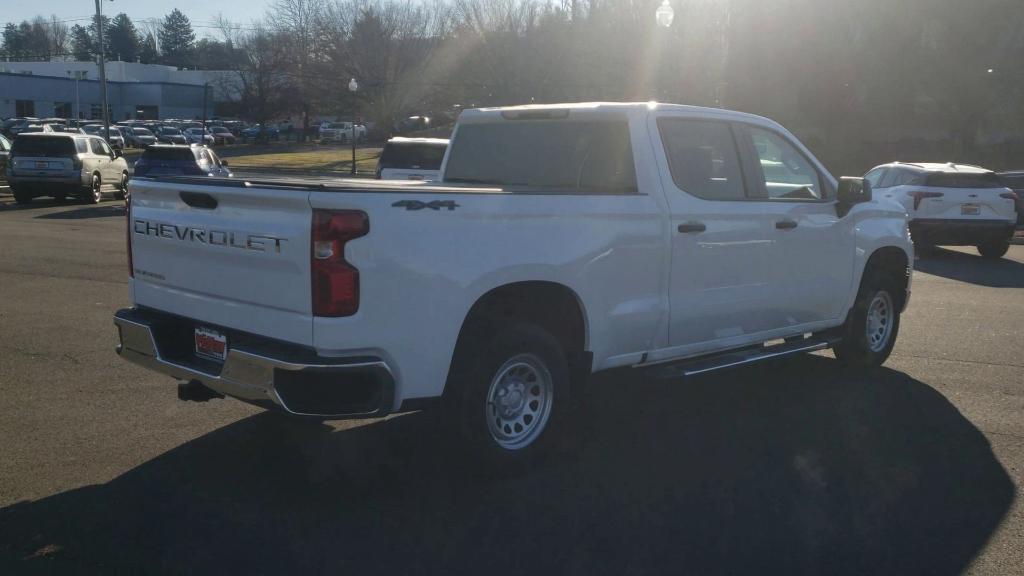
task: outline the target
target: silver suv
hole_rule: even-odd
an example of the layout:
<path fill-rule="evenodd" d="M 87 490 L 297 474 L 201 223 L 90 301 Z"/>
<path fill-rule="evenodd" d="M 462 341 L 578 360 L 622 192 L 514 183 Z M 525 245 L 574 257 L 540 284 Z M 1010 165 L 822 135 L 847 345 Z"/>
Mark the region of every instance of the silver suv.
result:
<path fill-rule="evenodd" d="M 112 191 L 120 199 L 126 191 L 129 177 L 127 164 L 120 152 L 111 148 L 102 138 L 85 135 L 51 133 L 21 134 L 14 140 L 6 170 L 9 184 L 17 203 L 26 204 L 38 196 L 50 196 L 62 202 L 71 194 L 91 203 L 99 203 L 104 191 Z"/>

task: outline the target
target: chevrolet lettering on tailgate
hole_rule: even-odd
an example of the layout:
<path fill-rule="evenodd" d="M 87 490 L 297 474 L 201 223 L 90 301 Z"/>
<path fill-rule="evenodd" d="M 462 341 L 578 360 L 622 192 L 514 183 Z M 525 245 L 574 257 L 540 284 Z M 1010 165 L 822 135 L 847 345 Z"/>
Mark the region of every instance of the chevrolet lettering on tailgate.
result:
<path fill-rule="evenodd" d="M 197 243 L 218 246 L 224 246 L 248 250 L 264 252 L 272 250 L 277 253 L 281 253 L 281 245 L 288 239 L 271 236 L 251 234 L 240 232 L 207 229 L 193 226 L 156 222 L 140 219 L 133 219 L 133 230 L 135 234 Z"/>

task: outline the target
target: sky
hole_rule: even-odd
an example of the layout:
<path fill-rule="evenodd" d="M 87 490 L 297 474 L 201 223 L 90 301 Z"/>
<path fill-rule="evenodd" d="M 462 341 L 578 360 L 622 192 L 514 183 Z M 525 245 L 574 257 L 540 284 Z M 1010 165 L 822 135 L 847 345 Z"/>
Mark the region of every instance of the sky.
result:
<path fill-rule="evenodd" d="M 216 33 L 211 28 L 202 28 L 221 13 L 231 21 L 246 24 L 263 16 L 272 0 L 123 0 L 103 0 L 103 11 L 108 17 L 124 11 L 134 21 L 163 17 L 176 7 L 189 17 L 198 36 Z M 78 21 L 68 22 L 69 26 L 78 23 L 87 23 L 89 16 L 95 13 L 95 0 L 1 0 L 3 8 L 0 12 L 0 27 L 11 21 L 18 22 L 40 15 L 47 17 L 54 13 L 62 20 L 82 18 Z"/>

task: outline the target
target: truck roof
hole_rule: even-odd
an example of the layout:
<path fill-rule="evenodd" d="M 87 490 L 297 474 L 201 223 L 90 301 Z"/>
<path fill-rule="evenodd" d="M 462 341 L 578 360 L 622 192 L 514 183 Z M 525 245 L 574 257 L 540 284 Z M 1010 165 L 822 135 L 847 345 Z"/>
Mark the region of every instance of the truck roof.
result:
<path fill-rule="evenodd" d="M 462 112 L 458 121 L 464 123 L 486 122 L 501 119 L 557 118 L 580 115 L 617 115 L 646 114 L 653 111 L 677 111 L 729 120 L 752 120 L 777 126 L 777 122 L 752 114 L 717 108 L 655 102 L 579 102 L 571 103 L 538 104 L 468 109 Z"/>

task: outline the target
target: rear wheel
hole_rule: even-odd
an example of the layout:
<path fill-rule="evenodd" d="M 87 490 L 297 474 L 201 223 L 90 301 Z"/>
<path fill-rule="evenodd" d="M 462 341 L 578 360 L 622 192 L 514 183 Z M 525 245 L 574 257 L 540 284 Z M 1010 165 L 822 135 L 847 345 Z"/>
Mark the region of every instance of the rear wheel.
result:
<path fill-rule="evenodd" d="M 102 199 L 102 182 L 100 176 L 95 173 L 92 177 L 89 188 L 85 193 L 83 198 L 86 202 L 94 204 L 99 203 Z"/>
<path fill-rule="evenodd" d="M 981 256 L 986 259 L 999 259 L 1007 253 L 1010 244 L 1008 240 L 1001 241 L 994 241 L 979 245 L 977 248 Z"/>
<path fill-rule="evenodd" d="M 898 283 L 892 275 L 876 270 L 869 270 L 865 274 L 855 303 L 842 330 L 842 339 L 834 348 L 835 355 L 841 361 L 850 366 L 864 368 L 880 366 L 888 357 L 894 345 L 899 329 L 900 312 L 896 304 Z"/>
<path fill-rule="evenodd" d="M 460 434 L 472 457 L 489 470 L 516 472 L 526 469 L 527 465 L 554 451 L 574 419 L 569 366 L 562 345 L 548 332 L 535 324 L 517 323 L 498 330 L 495 336 L 480 343 L 469 343 L 474 349 L 458 356 L 459 360 L 453 371 L 455 392 L 459 396 L 449 404 L 455 413 L 450 415 L 458 420 Z"/>
<path fill-rule="evenodd" d="M 15 202 L 22 205 L 31 203 L 32 199 L 33 199 L 32 195 L 22 190 L 17 189 L 12 187 L 12 193 L 15 199 Z"/>

